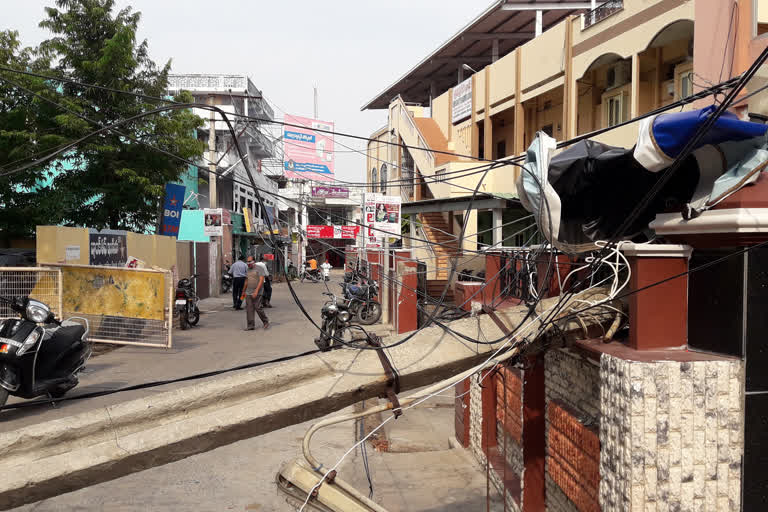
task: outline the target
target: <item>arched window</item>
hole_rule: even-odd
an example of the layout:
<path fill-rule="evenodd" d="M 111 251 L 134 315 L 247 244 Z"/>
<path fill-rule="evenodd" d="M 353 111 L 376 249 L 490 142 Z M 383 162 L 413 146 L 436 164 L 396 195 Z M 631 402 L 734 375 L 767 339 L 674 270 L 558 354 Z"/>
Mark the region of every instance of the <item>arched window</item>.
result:
<path fill-rule="evenodd" d="M 371 192 L 377 192 L 378 180 L 378 175 L 376 167 L 373 167 L 371 171 L 370 183 L 371 185 Z"/>
<path fill-rule="evenodd" d="M 386 195 L 387 191 L 386 190 L 388 177 L 387 174 L 387 166 L 384 162 L 380 167 L 381 177 L 381 192 Z"/>

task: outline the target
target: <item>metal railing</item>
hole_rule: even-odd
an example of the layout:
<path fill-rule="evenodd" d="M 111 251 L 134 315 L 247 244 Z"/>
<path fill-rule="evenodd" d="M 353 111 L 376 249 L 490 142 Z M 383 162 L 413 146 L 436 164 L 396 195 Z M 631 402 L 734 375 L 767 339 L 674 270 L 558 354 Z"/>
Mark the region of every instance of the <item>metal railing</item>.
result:
<path fill-rule="evenodd" d="M 582 30 L 592 26 L 606 18 L 622 10 L 623 10 L 623 0 L 609 0 L 596 7 L 596 8 L 583 14 L 582 18 L 583 23 Z"/>

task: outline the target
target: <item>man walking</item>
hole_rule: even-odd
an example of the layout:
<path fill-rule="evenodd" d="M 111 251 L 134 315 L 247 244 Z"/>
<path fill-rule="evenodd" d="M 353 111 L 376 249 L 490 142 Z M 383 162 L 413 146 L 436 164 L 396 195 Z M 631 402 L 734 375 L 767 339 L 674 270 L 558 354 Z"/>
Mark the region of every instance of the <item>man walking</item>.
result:
<path fill-rule="evenodd" d="M 246 330 L 255 330 L 254 310 L 263 323 L 264 330 L 269 328 L 269 320 L 262 308 L 263 304 L 264 288 L 265 277 L 262 272 L 261 268 L 255 264 L 253 257 L 248 256 L 248 269 L 245 294 L 246 302 L 246 313 L 247 325 Z"/>
<path fill-rule="evenodd" d="M 257 265 L 264 276 L 264 287 L 263 306 L 266 308 L 272 308 L 271 302 L 272 290 L 272 284 L 271 286 L 272 279 L 267 267 L 263 253 L 259 258 L 259 262 L 255 264 Z"/>
<path fill-rule="evenodd" d="M 230 267 L 229 272 L 233 277 L 232 295 L 233 299 L 233 309 L 238 310 L 242 310 L 242 293 L 245 285 L 248 267 L 243 260 L 242 254 L 239 259 Z"/>

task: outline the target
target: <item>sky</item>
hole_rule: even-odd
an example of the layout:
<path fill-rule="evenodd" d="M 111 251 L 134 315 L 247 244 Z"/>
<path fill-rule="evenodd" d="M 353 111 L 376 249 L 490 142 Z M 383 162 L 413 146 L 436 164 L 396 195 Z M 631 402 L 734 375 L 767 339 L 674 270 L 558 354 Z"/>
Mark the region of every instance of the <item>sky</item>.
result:
<path fill-rule="evenodd" d="M 449 38 L 490 4 L 490 0 L 390 0 L 383 2 L 364 0 L 289 1 L 241 0 L 116 0 L 117 7 L 131 6 L 143 14 L 138 38 L 148 40 L 151 57 L 161 65 L 171 59 L 173 73 L 222 73 L 247 74 L 273 105 L 277 114 L 287 113 L 308 117 L 313 116 L 313 84 L 318 87 L 319 119 L 336 122 L 336 131 L 368 136 L 386 123 L 386 110 L 360 112 L 360 108 Z M 22 43 L 32 46 L 49 37 L 50 33 L 37 26 L 44 17 L 44 7 L 54 5 L 54 0 L 1 0 L 0 30 L 18 30 Z M 336 136 L 336 178 L 348 181 L 363 181 L 365 168 L 364 156 L 341 147 L 340 143 L 364 152 L 365 142 Z"/>

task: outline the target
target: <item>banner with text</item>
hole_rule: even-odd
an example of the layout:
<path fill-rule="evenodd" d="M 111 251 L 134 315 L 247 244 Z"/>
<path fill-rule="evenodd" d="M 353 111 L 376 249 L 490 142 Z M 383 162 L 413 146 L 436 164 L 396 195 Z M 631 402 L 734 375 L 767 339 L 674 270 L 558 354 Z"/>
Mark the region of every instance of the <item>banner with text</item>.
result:
<path fill-rule="evenodd" d="M 367 245 L 375 244 L 388 233 L 390 238 L 400 239 L 401 235 L 401 196 L 387 196 L 376 193 L 366 193 L 364 201 L 364 210 L 366 229 Z"/>
<path fill-rule="evenodd" d="M 168 236 L 178 236 L 181 218 L 181 214 L 182 210 L 186 187 L 185 186 L 172 183 L 167 183 L 165 189 L 165 197 L 161 230 L 160 234 Z"/>
<path fill-rule="evenodd" d="M 285 124 L 283 136 L 285 177 L 290 178 L 308 179 L 316 181 L 329 181 L 333 179 L 334 169 L 334 138 L 332 133 L 320 132 L 314 130 L 334 131 L 334 123 L 285 114 L 284 119 Z"/>
<path fill-rule="evenodd" d="M 321 225 L 308 225 L 306 229 L 307 238 L 312 239 L 320 238 L 329 239 L 356 239 L 360 226 L 343 226 Z"/>

